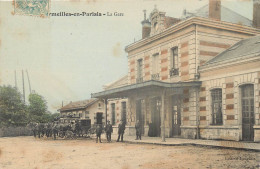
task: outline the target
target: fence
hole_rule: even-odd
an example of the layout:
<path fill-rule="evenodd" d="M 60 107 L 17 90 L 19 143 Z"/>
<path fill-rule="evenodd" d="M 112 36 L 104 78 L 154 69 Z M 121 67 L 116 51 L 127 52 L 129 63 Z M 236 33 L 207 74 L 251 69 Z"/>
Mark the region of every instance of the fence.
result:
<path fill-rule="evenodd" d="M 1 127 L 0 130 L 0 137 L 8 137 L 23 136 L 29 136 L 33 135 L 32 131 L 27 127 Z"/>

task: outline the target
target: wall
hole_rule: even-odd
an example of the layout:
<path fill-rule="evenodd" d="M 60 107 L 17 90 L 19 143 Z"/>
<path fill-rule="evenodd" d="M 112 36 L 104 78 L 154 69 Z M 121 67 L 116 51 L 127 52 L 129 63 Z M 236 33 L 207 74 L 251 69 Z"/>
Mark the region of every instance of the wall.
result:
<path fill-rule="evenodd" d="M 136 83 L 137 73 L 137 60 L 143 59 L 143 81 L 152 80 L 151 75 L 153 74 L 152 67 L 152 58 L 155 53 L 159 53 L 159 63 L 160 77 L 158 80 L 166 82 L 170 82 L 187 81 L 194 80 L 197 72 L 197 67 L 203 65 L 204 63 L 242 39 L 252 36 L 252 35 L 247 34 L 239 32 L 235 32 L 221 29 L 221 28 L 208 27 L 203 25 L 192 25 L 185 28 L 180 31 L 175 32 L 171 35 L 165 37 L 158 40 L 154 40 L 153 42 L 141 47 L 134 50 L 128 53 L 128 84 L 132 84 Z M 171 64 L 172 60 L 171 55 L 171 48 L 178 47 L 178 61 L 179 75 L 170 77 L 170 69 L 172 68 Z"/>
<path fill-rule="evenodd" d="M 4 127 L 0 128 L 0 137 L 8 137 L 23 136 L 32 136 L 33 134 L 31 130 L 29 128 L 25 127 Z"/>
<path fill-rule="evenodd" d="M 101 112 L 99 113 L 103 113 L 102 116 L 102 122 L 104 126 L 105 124 L 106 117 L 105 114 L 105 105 L 103 101 L 98 101 L 96 102 L 88 107 L 87 106 L 86 111 L 89 111 L 89 118 L 86 119 L 91 119 L 91 125 L 96 124 L 96 113 Z M 101 107 L 98 107 L 98 103 L 102 104 L 101 105 Z"/>
<path fill-rule="evenodd" d="M 117 127 L 120 122 L 121 118 L 121 113 L 122 109 L 121 104 L 122 102 L 126 102 L 126 107 L 127 115 L 126 113 L 127 124 L 125 125 L 129 125 L 130 120 L 131 118 L 129 114 L 129 108 L 128 99 L 110 99 L 109 101 L 108 99 L 107 108 L 107 120 L 109 120 L 111 124 L 112 120 L 112 111 L 111 104 L 114 103 L 115 105 L 115 125 L 112 127 Z"/>
<path fill-rule="evenodd" d="M 247 63 L 230 66 L 227 68 L 219 68 L 215 70 L 204 72 L 201 73 L 201 79 L 203 82 L 200 91 L 200 119 L 201 137 L 208 139 L 213 138 L 218 139 L 241 140 L 242 138 L 242 125 L 241 102 L 241 95 L 240 86 L 244 84 L 254 84 L 254 102 L 255 124 L 254 128 L 255 136 L 255 141 L 260 141 L 260 102 L 259 104 L 260 96 L 260 61 L 253 62 Z M 211 123 L 212 119 L 211 114 L 211 93 L 210 91 L 215 88 L 222 88 L 222 103 L 223 121 L 223 125 L 219 126 L 212 126 Z"/>
<path fill-rule="evenodd" d="M 128 83 L 131 84 L 136 83 L 137 73 L 137 59 L 143 59 L 143 80 L 145 81 L 152 80 L 151 75 L 154 73 L 152 69 L 152 58 L 155 53 L 159 53 L 159 80 L 167 82 L 177 82 L 181 80 L 185 81 L 189 80 L 189 50 L 193 44 L 189 44 L 190 40 L 194 38 L 194 27 L 190 27 L 182 31 L 181 33 L 179 32 L 167 38 L 169 40 L 165 42 L 165 39 L 154 42 L 155 46 L 147 45 L 147 49 L 133 55 L 128 55 Z M 178 68 L 181 68 L 179 74 L 176 76 L 170 76 L 171 62 L 172 62 L 171 55 L 171 48 L 178 47 Z M 191 45 L 190 47 L 187 45 Z"/>

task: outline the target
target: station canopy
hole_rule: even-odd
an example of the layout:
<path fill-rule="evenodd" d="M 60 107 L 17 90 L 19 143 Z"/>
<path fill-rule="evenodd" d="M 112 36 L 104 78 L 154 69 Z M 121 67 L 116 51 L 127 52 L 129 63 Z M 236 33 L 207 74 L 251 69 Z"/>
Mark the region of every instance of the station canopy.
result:
<path fill-rule="evenodd" d="M 135 93 L 137 94 L 141 94 L 146 95 L 150 93 L 156 92 L 160 92 L 164 90 L 170 90 L 168 91 L 172 90 L 177 91 L 184 88 L 190 88 L 195 87 L 197 88 L 201 86 L 201 81 L 181 82 L 171 83 L 152 80 L 149 81 L 145 81 L 145 82 L 128 85 L 122 87 L 116 88 L 111 89 L 96 93 L 92 93 L 91 96 L 93 98 L 112 99 L 110 98 L 126 98 Z"/>

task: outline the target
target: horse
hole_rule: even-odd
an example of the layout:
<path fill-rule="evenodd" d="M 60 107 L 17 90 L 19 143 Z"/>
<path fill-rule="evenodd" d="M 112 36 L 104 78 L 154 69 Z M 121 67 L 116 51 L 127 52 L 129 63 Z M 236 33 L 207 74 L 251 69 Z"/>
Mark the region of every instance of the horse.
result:
<path fill-rule="evenodd" d="M 35 122 L 31 122 L 27 124 L 27 127 L 31 129 L 35 138 L 36 138 L 37 132 L 37 125 L 39 125 Z"/>

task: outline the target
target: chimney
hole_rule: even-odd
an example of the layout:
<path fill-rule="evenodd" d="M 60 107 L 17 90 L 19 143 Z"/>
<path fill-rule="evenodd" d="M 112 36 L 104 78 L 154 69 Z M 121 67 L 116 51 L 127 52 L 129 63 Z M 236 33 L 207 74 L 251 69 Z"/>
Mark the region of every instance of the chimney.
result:
<path fill-rule="evenodd" d="M 209 0 L 209 18 L 212 19 L 217 20 L 221 20 L 221 0 Z"/>
<path fill-rule="evenodd" d="M 150 36 L 151 28 L 151 24 L 147 18 L 146 17 L 146 10 L 142 11 L 144 12 L 144 20 L 141 22 L 142 26 L 142 39 L 143 39 Z"/>
<path fill-rule="evenodd" d="M 254 0 L 253 5 L 253 27 L 260 29 L 260 0 Z"/>

